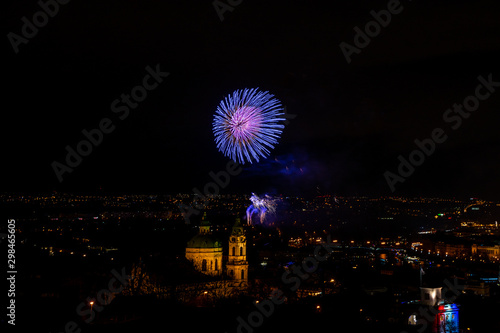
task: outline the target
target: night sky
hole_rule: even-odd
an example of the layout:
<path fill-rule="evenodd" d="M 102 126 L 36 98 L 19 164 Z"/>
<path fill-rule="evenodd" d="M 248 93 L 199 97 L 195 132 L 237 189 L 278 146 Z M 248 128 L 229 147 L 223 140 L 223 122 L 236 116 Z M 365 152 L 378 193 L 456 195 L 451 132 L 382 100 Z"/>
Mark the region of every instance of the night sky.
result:
<path fill-rule="evenodd" d="M 193 187 L 201 189 L 210 179 L 208 173 L 223 170 L 228 160 L 216 149 L 212 132 L 212 119 L 219 100 L 236 89 L 259 87 L 272 93 L 285 105 L 290 115 L 279 144 L 268 159 L 246 168 L 219 193 L 274 193 L 360 195 L 474 196 L 499 200 L 500 174 L 500 86 L 455 130 L 442 119 L 445 111 L 474 93 L 480 75 L 500 83 L 500 3 L 496 1 L 401 1 L 402 12 L 392 15 L 390 23 L 347 63 L 339 44 L 345 42 L 354 45 L 355 26 L 363 29 L 373 18 L 369 11 L 386 9 L 389 1 L 243 1 L 220 19 L 211 1 L 72 1 L 59 7 L 59 12 L 15 53 L 7 35 L 11 32 L 21 35 L 23 15 L 30 20 L 40 8 L 36 1 L 10 1 L 4 5 L 4 90 L 2 131 L 3 155 L 2 191 L 113 191 L 133 193 L 190 193 Z M 81 130 L 97 128 L 102 118 L 110 118 L 116 127 L 88 156 L 59 182 L 51 166 L 52 161 L 64 162 L 67 144 L 74 148 L 83 137 Z M 429 138 L 434 128 L 442 128 L 449 137 L 392 193 L 384 177 L 386 170 L 397 173 L 399 155 L 406 157 L 416 148 L 414 140 Z M 143 81 L 147 66 L 157 67 L 170 74 L 122 121 L 111 110 L 111 103 Z"/>

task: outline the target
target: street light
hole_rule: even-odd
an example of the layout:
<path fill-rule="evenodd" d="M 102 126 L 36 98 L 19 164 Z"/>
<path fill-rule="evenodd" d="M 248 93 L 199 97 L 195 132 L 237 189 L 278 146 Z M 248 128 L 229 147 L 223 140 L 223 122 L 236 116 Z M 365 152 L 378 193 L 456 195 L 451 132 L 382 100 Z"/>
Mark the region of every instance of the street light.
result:
<path fill-rule="evenodd" d="M 94 302 L 95 301 L 90 301 L 89 303 L 91 307 L 91 311 L 92 313 L 92 309 Z"/>

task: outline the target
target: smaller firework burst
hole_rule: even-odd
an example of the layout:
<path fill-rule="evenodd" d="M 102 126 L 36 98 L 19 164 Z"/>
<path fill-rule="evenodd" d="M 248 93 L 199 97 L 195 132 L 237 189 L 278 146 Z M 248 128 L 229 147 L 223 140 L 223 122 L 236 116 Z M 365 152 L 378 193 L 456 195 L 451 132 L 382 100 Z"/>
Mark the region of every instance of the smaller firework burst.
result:
<path fill-rule="evenodd" d="M 263 198 L 260 197 L 253 192 L 250 198 L 252 204 L 248 208 L 246 212 L 247 214 L 247 224 L 252 226 L 252 217 L 255 213 L 259 218 L 260 223 L 263 224 L 267 214 L 274 214 L 276 210 L 276 200 L 270 196 L 266 194 Z"/>

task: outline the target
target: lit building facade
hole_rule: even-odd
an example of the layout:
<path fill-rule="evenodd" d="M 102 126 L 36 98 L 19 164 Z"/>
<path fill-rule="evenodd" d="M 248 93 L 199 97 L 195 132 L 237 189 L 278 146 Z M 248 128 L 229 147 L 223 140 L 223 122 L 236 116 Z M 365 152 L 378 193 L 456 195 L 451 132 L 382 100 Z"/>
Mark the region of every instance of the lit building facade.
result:
<path fill-rule="evenodd" d="M 500 258 L 500 245 L 490 246 L 485 246 L 474 244 L 472 246 L 472 254 L 484 255 L 488 256 L 489 260 L 495 260 L 499 258 Z"/>
<path fill-rule="evenodd" d="M 459 333 L 458 308 L 456 304 L 445 304 L 438 306 L 438 314 L 436 315 L 435 324 L 436 324 L 433 332 L 442 333 Z"/>
<path fill-rule="evenodd" d="M 229 239 L 227 262 L 223 263 L 223 247 L 221 242 L 213 236 L 210 230 L 211 224 L 207 221 L 205 213 L 201 222 L 198 234 L 188 241 L 186 249 L 186 258 L 193 263 L 194 268 L 198 271 L 211 276 L 220 276 L 224 271 L 230 279 L 240 281 L 248 281 L 247 241 L 244 230 L 240 219 L 238 218 L 232 229 Z"/>
<path fill-rule="evenodd" d="M 206 214 L 205 214 L 200 225 L 199 233 L 192 238 L 187 244 L 186 251 L 186 258 L 193 263 L 195 269 L 205 274 L 213 276 L 218 276 L 222 274 L 222 266 L 223 248 L 221 242 L 211 234 L 210 223 L 206 219 Z"/>
<path fill-rule="evenodd" d="M 413 312 L 408 319 L 408 325 L 413 326 L 418 325 L 422 325 L 422 332 L 443 333 L 459 333 L 459 310 L 456 304 L 452 303 L 446 303 L 442 297 L 442 288 L 427 288 L 421 287 L 421 294 L 420 307 L 423 306 L 427 307 L 427 311 L 420 308 L 418 312 Z M 429 317 L 422 315 L 424 313 L 435 316 L 433 321 L 429 321 Z"/>
<path fill-rule="evenodd" d="M 247 254 L 246 237 L 244 232 L 243 227 L 239 218 L 237 218 L 234 226 L 233 226 L 231 234 L 229 238 L 229 249 L 227 266 L 227 275 L 231 278 L 235 280 L 246 281 L 248 280 L 248 269 Z"/>

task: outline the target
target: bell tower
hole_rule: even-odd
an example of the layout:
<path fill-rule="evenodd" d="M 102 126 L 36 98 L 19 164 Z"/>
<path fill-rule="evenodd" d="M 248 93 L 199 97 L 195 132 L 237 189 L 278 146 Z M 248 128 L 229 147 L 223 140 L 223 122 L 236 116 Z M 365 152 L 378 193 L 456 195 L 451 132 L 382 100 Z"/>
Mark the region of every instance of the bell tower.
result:
<path fill-rule="evenodd" d="M 247 281 L 248 279 L 248 270 L 247 253 L 246 238 L 241 221 L 238 217 L 232 229 L 231 235 L 229 237 L 229 246 L 228 261 L 226 266 L 228 275 L 232 280 Z"/>

